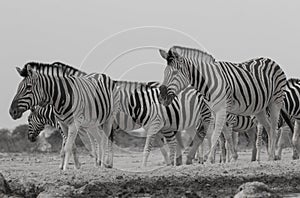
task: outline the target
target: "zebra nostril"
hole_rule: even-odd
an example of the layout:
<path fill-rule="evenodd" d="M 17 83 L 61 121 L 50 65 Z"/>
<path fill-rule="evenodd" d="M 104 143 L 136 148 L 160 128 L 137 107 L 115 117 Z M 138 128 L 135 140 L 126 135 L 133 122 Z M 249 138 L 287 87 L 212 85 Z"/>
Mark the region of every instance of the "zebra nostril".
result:
<path fill-rule="evenodd" d="M 37 140 L 35 136 L 33 134 L 29 134 L 28 137 L 28 138 L 31 142 L 35 142 Z"/>

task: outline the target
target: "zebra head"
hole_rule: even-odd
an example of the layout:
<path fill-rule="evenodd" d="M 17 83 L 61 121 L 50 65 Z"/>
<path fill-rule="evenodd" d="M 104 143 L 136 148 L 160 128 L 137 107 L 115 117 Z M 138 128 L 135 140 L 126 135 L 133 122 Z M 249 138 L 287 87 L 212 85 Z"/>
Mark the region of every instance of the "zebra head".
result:
<path fill-rule="evenodd" d="M 9 112 L 12 118 L 15 120 L 20 118 L 24 112 L 39 104 L 45 104 L 49 101 L 46 101 L 42 98 L 45 98 L 43 90 L 40 87 L 41 76 L 31 68 L 30 64 L 26 64 L 23 69 L 17 68 L 19 67 L 16 68 L 18 72 L 23 79 L 19 84 L 16 95 L 15 96 L 12 102 L 10 107 Z"/>
<path fill-rule="evenodd" d="M 160 102 L 164 105 L 166 106 L 170 104 L 177 95 L 190 84 L 187 69 L 188 68 L 184 66 L 185 59 L 179 55 L 179 54 L 175 49 L 171 48 L 167 54 L 167 52 L 163 50 L 159 50 L 161 56 L 166 60 L 167 60 L 167 65 L 164 72 L 164 80 L 161 86 L 160 87 Z"/>
<path fill-rule="evenodd" d="M 42 107 L 35 107 L 37 108 L 32 108 L 31 111 L 30 115 L 28 117 L 28 138 L 31 142 L 35 142 L 37 140 L 37 136 L 39 135 L 42 130 L 44 130 L 44 125 L 45 127 L 46 122 L 45 118 L 41 115 L 40 114 L 38 109 Z"/>

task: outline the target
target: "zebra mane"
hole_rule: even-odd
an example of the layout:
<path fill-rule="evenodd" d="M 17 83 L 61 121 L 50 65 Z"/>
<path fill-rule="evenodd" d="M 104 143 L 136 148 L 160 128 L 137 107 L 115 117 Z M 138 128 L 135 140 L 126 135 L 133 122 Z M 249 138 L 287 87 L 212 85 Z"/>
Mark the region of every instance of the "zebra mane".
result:
<path fill-rule="evenodd" d="M 142 89 L 152 89 L 159 88 L 160 84 L 161 86 L 160 82 L 154 81 L 150 81 L 150 82 L 142 84 L 140 84 L 138 88 L 135 90 Z"/>
<path fill-rule="evenodd" d="M 26 63 L 22 69 L 21 68 L 20 75 L 23 77 L 27 77 L 28 75 L 28 66 L 29 66 L 34 70 L 40 72 L 38 71 L 43 71 L 48 68 L 51 69 L 56 68 L 63 74 L 67 74 L 71 72 L 74 73 L 80 73 L 84 75 L 86 74 L 86 73 L 78 69 L 60 62 L 54 62 L 50 64 L 48 63 L 47 63 L 29 62 L 27 63 Z"/>
<path fill-rule="evenodd" d="M 137 87 L 143 86 L 150 87 L 157 87 L 161 84 L 158 82 L 154 81 L 146 82 L 130 81 L 122 81 L 114 80 L 114 83 L 118 86 L 123 87 L 121 86 L 132 85 L 137 85 Z"/>
<path fill-rule="evenodd" d="M 296 78 L 291 78 L 287 80 L 289 81 L 287 82 L 296 83 L 300 83 L 300 79 Z"/>
<path fill-rule="evenodd" d="M 170 48 L 169 53 L 169 54 L 173 51 L 177 52 L 179 55 L 185 58 L 186 58 L 198 61 L 200 58 L 201 62 L 215 62 L 215 58 L 210 54 L 201 50 L 193 48 L 190 48 L 178 46 L 174 46 Z"/>

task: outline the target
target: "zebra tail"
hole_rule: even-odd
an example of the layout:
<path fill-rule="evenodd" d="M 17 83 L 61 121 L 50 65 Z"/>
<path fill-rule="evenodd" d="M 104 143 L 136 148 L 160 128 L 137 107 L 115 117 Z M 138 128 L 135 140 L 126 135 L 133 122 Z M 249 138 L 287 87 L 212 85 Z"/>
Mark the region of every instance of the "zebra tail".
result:
<path fill-rule="evenodd" d="M 280 111 L 283 118 L 291 130 L 292 134 L 294 133 L 294 128 L 292 123 L 287 113 L 282 109 L 280 110 L 282 111 Z"/>
<path fill-rule="evenodd" d="M 184 145 L 182 139 L 181 133 L 182 132 L 178 131 L 176 133 L 176 138 L 178 145 L 182 148 L 180 149 L 184 149 Z"/>

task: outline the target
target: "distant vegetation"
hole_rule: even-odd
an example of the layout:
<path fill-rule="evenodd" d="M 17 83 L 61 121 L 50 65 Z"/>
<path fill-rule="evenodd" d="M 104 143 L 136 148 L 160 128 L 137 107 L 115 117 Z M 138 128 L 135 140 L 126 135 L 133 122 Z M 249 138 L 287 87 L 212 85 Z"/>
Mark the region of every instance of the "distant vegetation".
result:
<path fill-rule="evenodd" d="M 23 124 L 18 126 L 13 130 L 11 131 L 7 129 L 0 129 L 0 152 L 4 153 L 5 152 L 59 152 L 61 148 L 62 140 L 59 131 L 52 129 L 46 129 L 51 131 L 50 135 L 46 135 L 42 136 L 35 142 L 30 142 L 27 137 L 28 131 L 28 124 Z M 140 137 L 140 132 L 132 132 L 129 134 L 123 131 L 119 131 L 114 133 L 114 143 L 120 147 L 125 148 L 136 148 L 142 150 L 144 146 L 145 142 L 145 137 Z M 252 148 L 252 146 L 248 141 L 242 133 L 239 139 L 239 149 L 245 149 Z M 81 147 L 82 149 L 86 150 L 83 143 L 81 142 L 80 138 L 76 138 L 76 143 L 77 147 Z M 287 137 L 285 137 L 285 145 L 290 147 L 290 143 Z M 186 142 L 185 138 L 182 139 Z"/>
<path fill-rule="evenodd" d="M 5 152 L 57 152 L 61 150 L 62 139 L 60 135 L 59 131 L 51 129 L 50 137 L 46 136 L 48 135 L 40 137 L 36 142 L 30 142 L 27 137 L 28 131 L 28 124 L 23 124 L 18 126 L 13 130 L 11 131 L 7 129 L 0 129 L 0 152 L 4 153 Z M 114 141 L 118 146 L 123 147 L 137 147 L 142 148 L 145 142 L 145 138 L 133 136 L 126 133 L 127 132 L 119 131 L 114 134 Z M 76 142 L 77 147 L 84 147 L 84 146 L 80 139 L 77 137 Z M 84 149 L 86 148 L 81 148 Z"/>

